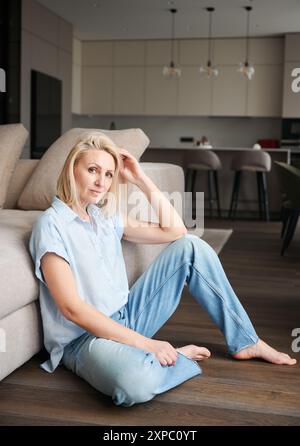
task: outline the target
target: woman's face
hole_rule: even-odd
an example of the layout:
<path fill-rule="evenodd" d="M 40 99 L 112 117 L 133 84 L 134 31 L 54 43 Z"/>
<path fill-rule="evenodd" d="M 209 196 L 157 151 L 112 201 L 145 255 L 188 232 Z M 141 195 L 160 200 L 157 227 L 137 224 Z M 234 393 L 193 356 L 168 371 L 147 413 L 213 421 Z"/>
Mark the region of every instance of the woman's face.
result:
<path fill-rule="evenodd" d="M 102 151 L 91 149 L 84 153 L 81 159 L 77 161 L 77 163 L 74 168 L 74 175 L 78 194 L 82 205 L 86 206 L 91 203 L 94 204 L 98 203 L 101 199 L 109 190 L 111 186 L 113 177 L 115 170 L 115 162 L 113 156 L 105 151 L 101 150 Z"/>

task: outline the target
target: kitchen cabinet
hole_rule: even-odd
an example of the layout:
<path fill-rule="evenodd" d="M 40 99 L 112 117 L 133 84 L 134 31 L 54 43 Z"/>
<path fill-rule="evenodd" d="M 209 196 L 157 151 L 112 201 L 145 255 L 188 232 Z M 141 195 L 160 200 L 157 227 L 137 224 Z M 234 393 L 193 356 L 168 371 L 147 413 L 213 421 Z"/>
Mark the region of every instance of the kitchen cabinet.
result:
<path fill-rule="evenodd" d="M 82 103 L 82 113 L 84 114 L 91 115 L 112 114 L 112 67 L 83 67 L 82 72 L 83 80 Z"/>
<path fill-rule="evenodd" d="M 247 116 L 268 117 L 280 117 L 282 110 L 282 102 L 283 80 L 282 65 L 255 65 L 255 74 L 252 80 L 248 83 L 247 100 Z"/>
<path fill-rule="evenodd" d="M 281 37 L 273 37 L 271 38 L 255 38 L 249 40 L 249 59 L 252 64 L 257 65 L 279 64 L 283 64 L 284 58 L 284 39 Z"/>
<path fill-rule="evenodd" d="M 211 106 L 212 82 L 205 76 L 199 74 L 199 67 L 184 67 L 181 77 L 178 82 L 179 86 L 178 97 L 178 107 L 177 111 L 178 115 L 189 116 L 207 116 L 211 114 Z"/>
<path fill-rule="evenodd" d="M 193 40 L 179 40 L 179 64 L 186 66 L 196 66 L 200 67 L 202 65 L 206 65 L 207 61 L 208 51 L 208 39 L 195 39 Z"/>
<path fill-rule="evenodd" d="M 113 41 L 88 41 L 86 42 L 82 42 L 82 60 L 83 66 L 112 66 L 113 62 Z"/>
<path fill-rule="evenodd" d="M 176 115 L 177 101 L 178 83 L 178 79 L 171 79 L 167 78 L 162 75 L 162 67 L 146 67 L 145 86 L 145 114 L 150 115 Z"/>
<path fill-rule="evenodd" d="M 214 55 L 213 60 L 213 64 L 216 65 L 220 68 L 220 76 L 223 69 L 219 66 L 224 65 L 232 65 L 233 70 L 238 67 L 240 62 L 244 62 L 245 58 L 246 50 L 246 39 L 215 39 L 213 41 Z"/>
<path fill-rule="evenodd" d="M 144 113 L 145 79 L 145 41 L 118 41 L 114 43 L 113 52 L 113 114 L 118 115 L 140 115 Z"/>
<path fill-rule="evenodd" d="M 171 60 L 171 40 L 150 40 L 146 42 L 146 66 L 158 66 L 162 67 L 169 64 Z M 174 61 L 177 65 L 179 58 L 178 49 L 178 41 L 174 39 Z"/>
<path fill-rule="evenodd" d="M 146 46 L 146 57 L 145 80 L 145 115 L 176 115 L 177 111 L 178 83 L 178 79 L 171 79 L 164 77 L 162 73 L 163 67 L 169 65 L 171 60 L 171 40 L 156 40 L 154 41 L 147 41 Z M 175 64 L 178 64 L 178 42 L 174 40 L 174 60 Z"/>
<path fill-rule="evenodd" d="M 247 80 L 237 72 L 237 66 L 222 66 L 222 70 L 217 78 L 212 79 L 212 116 L 245 116 L 246 112 L 247 82 Z"/>
<path fill-rule="evenodd" d="M 76 89 L 82 83 L 82 114 L 106 114 L 164 116 L 240 116 L 274 117 L 281 116 L 282 109 L 283 61 L 283 38 L 279 37 L 270 38 L 254 38 L 249 41 L 250 60 L 255 66 L 255 75 L 251 81 L 247 81 L 237 70 L 239 63 L 245 61 L 246 39 L 213 39 L 213 63 L 219 68 L 219 77 L 210 80 L 199 73 L 199 67 L 207 62 L 208 39 L 183 39 L 174 41 L 174 63 L 180 66 L 182 73 L 181 78 L 171 79 L 162 76 L 163 67 L 169 64 L 171 59 L 171 40 L 82 42 L 82 71 L 80 80 L 79 64 L 73 69 L 75 105 L 74 112 L 80 108 L 80 100 L 75 94 Z M 287 90 L 285 75 L 284 116 L 300 116 L 295 114 L 299 108 L 300 94 L 297 98 Z"/>
<path fill-rule="evenodd" d="M 144 67 L 113 67 L 113 114 L 118 115 L 126 114 L 127 115 L 142 115 L 144 112 L 144 93 L 145 89 L 144 80 L 145 76 L 144 71 L 145 71 Z"/>
<path fill-rule="evenodd" d="M 113 66 L 145 66 L 145 41 L 115 41 L 113 47 Z"/>

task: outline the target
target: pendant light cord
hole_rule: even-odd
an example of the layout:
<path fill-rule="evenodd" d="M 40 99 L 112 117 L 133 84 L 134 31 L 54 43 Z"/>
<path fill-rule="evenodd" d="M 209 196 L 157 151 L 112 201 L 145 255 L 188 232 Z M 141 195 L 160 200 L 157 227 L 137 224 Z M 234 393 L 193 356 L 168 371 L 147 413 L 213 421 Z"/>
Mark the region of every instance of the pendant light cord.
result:
<path fill-rule="evenodd" d="M 249 40 L 250 16 L 250 12 L 252 9 L 253 8 L 249 6 L 245 7 L 245 8 L 247 12 L 247 29 L 246 46 L 246 59 L 245 64 L 248 65 L 249 63 Z"/>
<path fill-rule="evenodd" d="M 216 9 L 212 7 L 209 7 L 205 9 L 209 12 L 209 30 L 208 37 L 209 35 L 208 50 L 208 55 L 209 59 L 207 64 L 208 66 L 212 66 L 212 44 L 211 40 L 212 26 L 212 12 Z"/>
<path fill-rule="evenodd" d="M 175 19 L 175 14 L 177 11 L 177 9 L 170 9 L 170 11 L 172 14 L 171 34 L 171 66 L 174 66 L 174 37 Z"/>

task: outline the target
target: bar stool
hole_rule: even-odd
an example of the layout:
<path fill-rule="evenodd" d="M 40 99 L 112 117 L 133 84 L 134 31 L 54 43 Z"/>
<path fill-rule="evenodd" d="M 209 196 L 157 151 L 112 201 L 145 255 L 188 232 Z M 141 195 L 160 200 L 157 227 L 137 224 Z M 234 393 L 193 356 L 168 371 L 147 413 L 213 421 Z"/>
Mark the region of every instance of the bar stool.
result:
<path fill-rule="evenodd" d="M 200 171 L 207 171 L 208 177 L 208 198 L 210 213 L 210 217 L 212 217 L 213 205 L 216 201 L 217 205 L 218 216 L 221 218 L 220 202 L 219 195 L 218 179 L 218 175 L 217 171 L 221 169 L 222 165 L 220 159 L 214 152 L 209 149 L 198 149 L 198 151 L 194 151 L 192 155 L 193 157 L 193 162 L 190 162 L 190 158 L 185 157 L 186 181 L 186 191 L 190 190 L 189 188 L 190 178 L 192 182 L 192 195 L 194 199 L 195 193 L 195 188 L 197 173 Z"/>
<path fill-rule="evenodd" d="M 262 220 L 264 214 L 265 221 L 269 221 L 269 208 L 266 173 L 271 170 L 271 158 L 269 154 L 261 150 L 249 150 L 241 153 L 234 157 L 231 164 L 231 170 L 235 171 L 234 183 L 231 200 L 231 204 L 229 214 L 229 218 L 234 218 L 237 210 L 239 190 L 243 171 L 256 172 L 258 193 L 259 214 Z"/>

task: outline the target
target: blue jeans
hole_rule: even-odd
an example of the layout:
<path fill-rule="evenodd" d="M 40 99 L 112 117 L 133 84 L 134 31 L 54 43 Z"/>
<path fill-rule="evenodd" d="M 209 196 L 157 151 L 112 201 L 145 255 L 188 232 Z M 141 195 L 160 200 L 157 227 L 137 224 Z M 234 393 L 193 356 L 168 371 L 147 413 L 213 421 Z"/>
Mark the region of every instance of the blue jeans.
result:
<path fill-rule="evenodd" d="M 257 343 L 258 337 L 249 318 L 234 292 L 225 274 L 217 254 L 206 242 L 194 235 L 187 234 L 180 239 L 169 244 L 133 285 L 130 290 L 127 304 L 110 317 L 116 321 L 150 338 L 162 327 L 175 311 L 180 301 L 184 285 L 187 283 L 190 293 L 208 313 L 210 317 L 224 334 L 229 353 L 233 354 L 248 346 Z M 64 365 L 104 394 L 111 396 L 115 405 L 129 406 L 148 401 L 160 394 L 202 373 L 198 363 L 179 352 L 176 364 L 172 366 L 162 366 L 154 354 L 131 346 L 110 340 L 96 337 L 87 332 L 66 346 L 62 360 Z"/>

